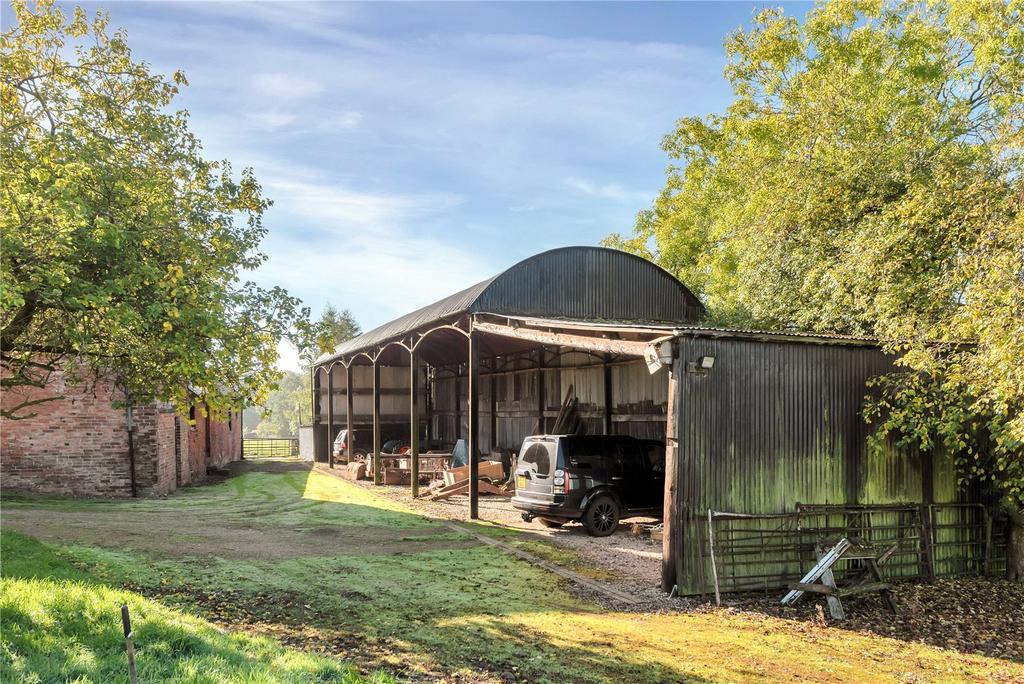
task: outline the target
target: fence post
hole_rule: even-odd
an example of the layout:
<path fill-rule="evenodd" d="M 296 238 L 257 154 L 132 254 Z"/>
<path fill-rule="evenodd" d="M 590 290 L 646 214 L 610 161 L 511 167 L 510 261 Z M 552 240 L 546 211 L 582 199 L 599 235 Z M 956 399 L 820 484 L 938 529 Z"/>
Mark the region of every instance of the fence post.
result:
<path fill-rule="evenodd" d="M 129 669 L 130 679 L 131 684 L 137 684 L 138 680 L 134 652 L 133 638 L 128 605 L 122 604 L 121 611 L 122 623 Z"/>

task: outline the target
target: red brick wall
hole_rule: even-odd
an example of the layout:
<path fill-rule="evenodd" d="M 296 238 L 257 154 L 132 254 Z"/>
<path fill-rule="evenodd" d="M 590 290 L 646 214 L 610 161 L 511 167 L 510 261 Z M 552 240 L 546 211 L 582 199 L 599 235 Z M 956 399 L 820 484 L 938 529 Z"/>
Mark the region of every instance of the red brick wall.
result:
<path fill-rule="evenodd" d="M 122 497 L 132 494 L 126 411 L 111 406 L 111 402 L 124 398 L 111 383 L 103 382 L 87 385 L 69 385 L 61 374 L 55 374 L 47 390 L 32 390 L 29 394 L 5 393 L 0 400 L 7 409 L 25 398 L 62 397 L 30 408 L 35 417 L 17 421 L 3 420 L 0 424 L 0 480 L 4 489 L 85 496 Z M 162 495 L 173 491 L 178 486 L 200 481 L 206 477 L 207 465 L 221 466 L 240 457 L 241 427 L 238 413 L 233 414 L 230 431 L 226 422 L 210 421 L 210 454 L 207 458 L 205 417 L 198 410 L 195 428 L 191 430 L 187 417 L 176 415 L 168 405 L 153 402 L 133 409 L 133 438 L 136 486 L 139 495 Z"/>
<path fill-rule="evenodd" d="M 24 489 L 48 493 L 102 496 L 124 496 L 130 494 L 127 427 L 125 410 L 111 408 L 111 401 L 123 398 L 109 383 L 97 383 L 95 387 L 67 384 L 63 374 L 55 373 L 48 388 L 26 392 L 5 392 L 0 400 L 5 408 L 11 408 L 25 398 L 33 399 L 64 394 L 63 398 L 36 405 L 21 413 L 35 413 L 34 417 L 16 421 L 4 419 L 0 425 L 0 475 L 4 489 Z"/>
<path fill-rule="evenodd" d="M 229 462 L 240 459 L 242 445 L 241 412 L 232 412 L 230 417 L 222 421 L 210 420 L 210 456 L 207 463 L 212 466 L 222 467 Z"/>

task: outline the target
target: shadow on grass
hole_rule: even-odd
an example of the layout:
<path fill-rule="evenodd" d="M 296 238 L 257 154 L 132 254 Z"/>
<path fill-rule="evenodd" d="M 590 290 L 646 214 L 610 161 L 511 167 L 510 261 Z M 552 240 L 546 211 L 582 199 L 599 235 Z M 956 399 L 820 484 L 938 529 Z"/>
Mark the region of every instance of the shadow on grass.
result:
<path fill-rule="evenodd" d="M 693 681 L 697 676 L 683 666 L 619 648 L 605 634 L 591 641 L 571 630 L 588 620 L 573 620 L 573 616 L 601 616 L 600 608 L 570 595 L 559 578 L 491 547 L 470 545 L 426 516 L 408 511 L 363 489 L 327 476 L 312 478 L 308 464 L 294 463 L 281 472 L 260 471 L 261 463 L 231 480 L 143 504 L 123 503 L 132 517 L 141 518 L 150 538 L 173 538 L 185 529 L 208 540 L 163 561 L 144 554 L 73 549 L 37 561 L 56 577 L 68 558 L 102 569 L 105 584 L 130 585 L 171 605 L 190 606 L 227 627 L 271 635 L 307 650 L 324 649 L 370 668 L 380 667 L 412 676 L 446 677 L 459 670 L 483 673 L 484 678 L 566 681 Z M 227 557 L 218 535 L 244 527 L 257 532 L 249 547 Z M 95 534 L 109 533 L 103 522 L 110 506 L 97 511 Z M 58 505 L 54 511 L 54 525 L 66 521 Z M 268 556 L 267 546 L 292 551 Z M 736 676 L 738 664 L 724 671 Z"/>

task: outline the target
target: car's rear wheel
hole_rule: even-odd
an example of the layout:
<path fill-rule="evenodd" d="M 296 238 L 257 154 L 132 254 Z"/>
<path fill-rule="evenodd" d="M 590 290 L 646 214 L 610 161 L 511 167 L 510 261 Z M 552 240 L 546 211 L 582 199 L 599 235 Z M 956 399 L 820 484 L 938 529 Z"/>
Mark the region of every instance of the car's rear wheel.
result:
<path fill-rule="evenodd" d="M 543 526 L 547 528 L 561 528 L 565 523 L 566 521 L 547 518 L 536 518 L 540 523 Z"/>
<path fill-rule="evenodd" d="M 584 526 L 589 535 L 601 537 L 608 536 L 617 530 L 620 517 L 619 507 L 614 498 L 607 495 L 600 495 L 589 504 L 583 517 Z"/>

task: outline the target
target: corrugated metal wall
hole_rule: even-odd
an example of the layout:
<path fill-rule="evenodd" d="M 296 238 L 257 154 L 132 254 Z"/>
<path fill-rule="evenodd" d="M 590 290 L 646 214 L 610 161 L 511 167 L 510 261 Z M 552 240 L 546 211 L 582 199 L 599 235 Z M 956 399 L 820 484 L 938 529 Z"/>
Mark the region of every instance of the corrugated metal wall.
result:
<path fill-rule="evenodd" d="M 708 566 L 707 509 L 746 514 L 791 514 L 800 504 L 835 505 L 956 503 L 962 499 L 950 458 L 888 448 L 867 449 L 868 427 L 860 416 L 868 379 L 891 370 L 891 360 L 873 347 L 811 344 L 690 336 L 678 338 L 679 357 L 676 363 L 678 455 L 677 466 L 677 508 L 680 518 L 675 526 L 677 580 L 681 591 L 693 593 L 708 590 L 711 574 Z M 767 562 L 740 570 L 756 577 L 766 587 L 784 584 L 785 569 Z M 965 546 L 950 546 L 933 556 L 938 575 L 962 563 Z M 703 356 L 714 356 L 714 367 L 705 375 L 686 372 L 687 363 Z M 893 526 L 904 513 L 893 513 L 877 524 Z M 908 561 L 905 574 L 917 574 L 917 563 Z M 807 556 L 792 556 L 797 569 Z M 947 530 L 946 542 L 963 531 Z M 781 523 L 768 521 L 763 528 L 779 528 Z M 777 573 L 775 583 L 762 576 Z M 757 536 L 753 527 L 744 534 Z"/>
<path fill-rule="evenodd" d="M 483 454 L 499 449 L 517 452 L 524 438 L 536 431 L 543 411 L 545 428 L 552 426 L 570 384 L 578 397 L 580 413 L 589 434 L 603 434 L 605 430 L 605 368 L 591 355 L 579 352 L 567 352 L 555 357 L 547 356 L 544 369 L 521 369 L 536 360 L 532 353 L 503 359 L 505 365 L 517 370 L 482 375 L 479 397 L 480 443 Z M 655 439 L 664 439 L 667 398 L 667 371 L 663 370 L 651 376 L 643 362 L 610 365 L 613 432 Z M 445 444 L 467 435 L 467 379 L 442 371 L 434 381 L 434 437 Z M 494 418 L 492 419 L 492 382 L 493 388 Z"/>
<path fill-rule="evenodd" d="M 524 260 L 499 275 L 481 294 L 472 307 L 472 311 L 517 315 L 546 316 L 584 320 L 601 320 L 667 322 L 678 323 L 697 320 L 704 311 L 698 299 L 676 279 L 661 268 L 639 257 L 617 250 L 592 247 L 571 247 L 551 250 Z"/>

